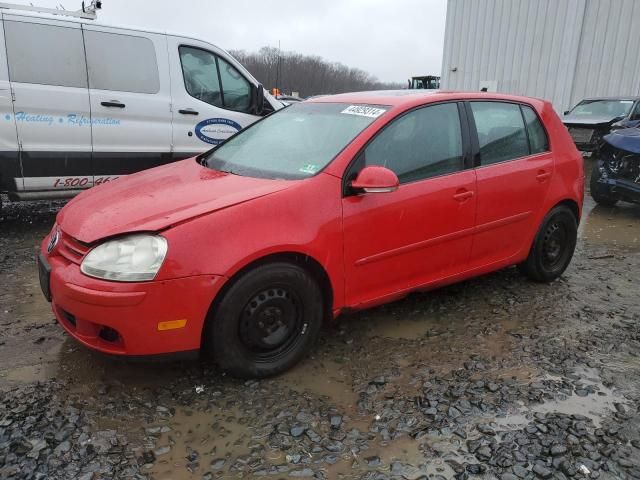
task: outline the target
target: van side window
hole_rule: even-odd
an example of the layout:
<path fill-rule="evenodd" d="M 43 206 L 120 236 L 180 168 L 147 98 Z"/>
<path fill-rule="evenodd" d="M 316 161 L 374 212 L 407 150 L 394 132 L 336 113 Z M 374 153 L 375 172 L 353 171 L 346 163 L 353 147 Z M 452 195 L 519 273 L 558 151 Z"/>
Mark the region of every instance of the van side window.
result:
<path fill-rule="evenodd" d="M 525 121 L 529 139 L 531 154 L 541 153 L 549 150 L 549 142 L 545 131 L 536 113 L 529 106 L 521 105 L 522 110 Z"/>
<path fill-rule="evenodd" d="M 84 35 L 90 88 L 113 91 L 154 94 L 160 90 L 160 83 L 155 48 L 151 40 L 144 37 L 84 30 Z"/>
<path fill-rule="evenodd" d="M 251 88 L 249 83 L 238 71 L 238 70 L 222 58 L 218 58 L 218 62 L 220 71 L 220 77 L 222 82 L 223 96 L 223 101 L 226 108 L 233 110 L 244 112 L 248 112 L 251 105 Z"/>
<path fill-rule="evenodd" d="M 82 32 L 80 28 L 70 28 L 32 23 L 6 20 L 4 24 L 10 81 L 14 82 L 45 85 L 87 88 L 87 77 Z"/>
<path fill-rule="evenodd" d="M 401 184 L 457 172 L 464 169 L 461 127 L 457 103 L 445 103 L 421 108 L 410 112 L 395 120 L 371 141 L 364 151 L 364 166 L 374 165 L 383 166 L 394 171 Z"/>
<path fill-rule="evenodd" d="M 526 131 L 519 105 L 510 103 L 472 101 L 470 103 L 477 131 L 480 150 L 481 164 L 486 165 L 523 157 L 529 155 L 529 149 Z"/>
<path fill-rule="evenodd" d="M 207 51 L 196 48 L 181 46 L 179 50 L 183 73 L 185 88 L 190 95 L 197 99 L 215 106 L 223 107 L 221 91 L 216 59 L 215 55 Z"/>

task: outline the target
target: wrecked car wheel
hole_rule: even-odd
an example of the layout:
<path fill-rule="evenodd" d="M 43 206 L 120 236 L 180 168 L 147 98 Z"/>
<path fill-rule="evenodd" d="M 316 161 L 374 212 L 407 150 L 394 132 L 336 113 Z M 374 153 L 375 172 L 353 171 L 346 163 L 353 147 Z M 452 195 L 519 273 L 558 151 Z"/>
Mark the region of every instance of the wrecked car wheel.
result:
<path fill-rule="evenodd" d="M 577 221 L 572 211 L 567 206 L 561 205 L 551 210 L 544 219 L 538 231 L 528 257 L 526 261 L 518 266 L 520 271 L 534 281 L 543 282 L 549 282 L 559 277 L 568 267 L 574 252 L 577 238 Z"/>
<path fill-rule="evenodd" d="M 225 292 L 213 315 L 206 339 L 212 349 L 214 358 L 222 368 L 237 377 L 247 378 L 272 376 L 286 371 L 298 362 L 310 349 L 318 336 L 323 320 L 323 304 L 321 290 L 313 278 L 297 265 L 279 262 L 260 266 L 244 274 Z"/>
<path fill-rule="evenodd" d="M 600 178 L 603 176 L 598 165 L 594 165 L 590 179 L 590 192 L 593 199 L 600 205 L 611 207 L 617 203 L 619 199 L 613 194 L 611 192 L 609 187 L 599 182 Z"/>

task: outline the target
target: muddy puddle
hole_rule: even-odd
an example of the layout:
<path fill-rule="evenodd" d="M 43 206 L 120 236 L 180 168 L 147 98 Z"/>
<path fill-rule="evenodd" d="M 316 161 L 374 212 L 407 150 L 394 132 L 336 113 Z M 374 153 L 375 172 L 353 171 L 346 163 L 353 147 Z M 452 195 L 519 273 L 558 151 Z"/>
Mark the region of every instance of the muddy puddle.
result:
<path fill-rule="evenodd" d="M 529 405 L 520 404 L 520 409 L 516 405 L 507 415 L 490 419 L 496 426 L 502 429 L 520 429 L 535 419 L 535 414 L 561 414 L 570 415 L 578 413 L 590 419 L 596 427 L 600 427 L 602 419 L 610 416 L 616 412 L 616 404 L 625 405 L 627 402 L 621 393 L 605 386 L 597 370 L 585 367 L 581 367 L 574 372 L 573 377 L 581 379 L 575 387 L 576 391 L 571 394 L 562 394 L 553 399 L 546 399 L 544 403 Z M 561 382 L 563 378 L 545 374 L 539 381 Z"/>
<path fill-rule="evenodd" d="M 591 257 L 606 255 L 607 251 L 614 253 L 621 251 L 640 251 L 640 206 L 622 203 L 613 208 L 603 207 L 598 205 L 592 206 L 590 202 L 586 202 L 580 233 L 588 244 L 595 247 L 599 247 L 604 250 L 601 255 L 596 254 Z"/>

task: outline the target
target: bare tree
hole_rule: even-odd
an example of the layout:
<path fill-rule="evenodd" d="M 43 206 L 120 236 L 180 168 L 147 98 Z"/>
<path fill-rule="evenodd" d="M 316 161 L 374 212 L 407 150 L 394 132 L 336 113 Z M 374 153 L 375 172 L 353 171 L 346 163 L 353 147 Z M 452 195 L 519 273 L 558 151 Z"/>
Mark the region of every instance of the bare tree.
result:
<path fill-rule="evenodd" d="M 263 47 L 257 52 L 231 51 L 232 55 L 242 63 L 268 90 L 277 87 L 284 93 L 299 92 L 301 97 L 323 94 L 344 93 L 342 92 L 407 88 L 404 83 L 387 83 L 379 82 L 376 77 L 360 69 L 352 68 L 336 62 L 329 62 L 318 56 L 303 55 L 295 52 L 279 52 L 277 48 L 269 47 Z M 279 78 L 279 85 L 275 84 Z"/>

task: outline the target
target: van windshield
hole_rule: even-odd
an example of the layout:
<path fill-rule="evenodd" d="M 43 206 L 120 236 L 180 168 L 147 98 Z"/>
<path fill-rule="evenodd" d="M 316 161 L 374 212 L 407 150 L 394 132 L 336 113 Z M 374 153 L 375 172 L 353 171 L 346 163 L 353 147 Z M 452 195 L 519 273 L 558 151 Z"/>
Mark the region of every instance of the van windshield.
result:
<path fill-rule="evenodd" d="M 386 112 L 388 107 L 367 105 L 354 105 L 339 103 L 308 103 L 302 102 L 290 106 L 268 117 L 235 136 L 215 149 L 206 156 L 203 163 L 210 168 L 238 175 L 274 179 L 300 179 L 310 177 L 318 173 L 332 161 L 361 131 Z"/>

